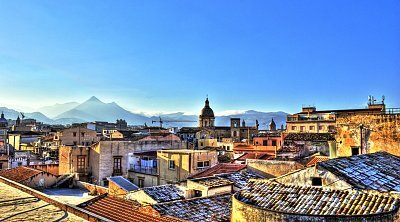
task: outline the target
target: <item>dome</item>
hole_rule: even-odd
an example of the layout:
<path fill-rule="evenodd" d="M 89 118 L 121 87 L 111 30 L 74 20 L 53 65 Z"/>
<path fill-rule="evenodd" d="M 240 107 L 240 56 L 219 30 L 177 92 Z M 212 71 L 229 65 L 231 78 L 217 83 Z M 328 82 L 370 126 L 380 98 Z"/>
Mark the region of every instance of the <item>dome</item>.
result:
<path fill-rule="evenodd" d="M 208 97 L 205 102 L 205 106 L 204 107 L 201 111 L 201 112 L 200 116 L 205 117 L 214 117 L 214 113 L 212 109 L 211 109 L 209 105 L 209 102 Z"/>
<path fill-rule="evenodd" d="M 0 117 L 0 127 L 6 127 L 8 125 L 8 121 L 4 118 L 4 114 L 3 111 Z"/>

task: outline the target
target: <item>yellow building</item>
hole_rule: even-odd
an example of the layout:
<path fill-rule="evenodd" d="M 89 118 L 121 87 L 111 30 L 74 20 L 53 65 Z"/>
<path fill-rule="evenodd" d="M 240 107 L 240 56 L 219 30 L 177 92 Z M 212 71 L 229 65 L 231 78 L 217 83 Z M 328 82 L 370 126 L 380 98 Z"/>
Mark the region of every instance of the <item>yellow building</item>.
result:
<path fill-rule="evenodd" d="M 178 183 L 187 179 L 191 175 L 199 172 L 200 171 L 215 165 L 218 163 L 217 155 L 217 151 L 207 150 L 161 150 L 157 152 L 157 156 L 159 163 L 159 178 L 160 184 Z"/>

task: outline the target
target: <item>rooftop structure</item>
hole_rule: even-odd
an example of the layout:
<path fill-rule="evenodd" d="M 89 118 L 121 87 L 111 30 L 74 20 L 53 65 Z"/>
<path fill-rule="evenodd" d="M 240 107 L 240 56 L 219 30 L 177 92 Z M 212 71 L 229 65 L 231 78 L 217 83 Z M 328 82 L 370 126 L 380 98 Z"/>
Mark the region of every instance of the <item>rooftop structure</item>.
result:
<path fill-rule="evenodd" d="M 127 196 L 127 199 L 134 200 L 139 202 L 144 205 L 149 204 L 153 204 L 167 202 L 184 199 L 184 192 L 178 186 L 170 184 L 166 185 L 157 186 L 142 188 L 129 193 Z"/>
<path fill-rule="evenodd" d="M 241 189 L 241 188 L 245 187 L 245 186 L 250 179 L 258 179 L 262 178 L 262 177 L 248 170 L 244 170 L 244 171 L 232 173 L 230 173 L 218 175 L 218 177 L 227 179 L 228 180 L 234 183 L 234 187 L 235 186 Z"/>
<path fill-rule="evenodd" d="M 210 176 L 212 177 L 206 177 L 189 180 L 191 181 L 199 184 L 206 187 L 210 188 L 214 188 L 224 186 L 231 185 L 234 183 L 231 181 L 220 177 L 214 176 Z"/>
<path fill-rule="evenodd" d="M 129 192 L 139 189 L 136 185 L 132 183 L 128 180 L 121 176 L 116 176 L 112 177 L 109 177 L 108 180 L 112 181 L 114 184 L 126 191 Z"/>
<path fill-rule="evenodd" d="M 338 158 L 318 163 L 318 168 L 322 167 L 332 173 L 344 179 L 348 183 L 354 187 L 364 189 L 376 190 L 385 192 L 390 191 L 395 191 L 400 192 L 400 157 L 384 152 L 376 152 L 378 153 L 367 154 L 348 157 Z"/>
<path fill-rule="evenodd" d="M 204 177 L 213 176 L 217 174 L 228 173 L 237 172 L 246 168 L 246 165 L 242 164 L 221 163 L 220 163 L 219 164 L 195 174 L 190 176 L 190 178 L 197 178 Z"/>
<path fill-rule="evenodd" d="M 179 218 L 185 220 L 197 222 L 210 221 L 229 221 L 231 213 L 231 194 L 225 194 L 216 196 L 201 198 L 197 198 L 186 200 L 160 204 L 153 205 L 153 208 L 158 211 L 162 215 L 167 215 Z"/>
<path fill-rule="evenodd" d="M 256 209 L 256 211 L 263 212 L 263 217 L 267 218 L 267 214 L 274 215 L 281 214 L 281 218 L 287 218 L 295 219 L 294 215 L 298 215 L 297 220 L 300 221 L 302 217 L 306 216 L 311 221 L 313 216 L 320 220 L 325 219 L 330 216 L 344 216 L 390 214 L 385 216 L 391 217 L 397 212 L 399 205 L 399 200 L 397 196 L 393 196 L 382 194 L 371 193 L 353 190 L 338 190 L 316 187 L 287 185 L 265 180 L 253 180 L 248 183 L 246 188 L 234 195 L 232 218 L 236 218 L 238 222 L 241 217 L 247 218 L 245 213 L 252 209 Z M 256 212 L 252 211 L 254 215 L 261 215 Z M 240 209 L 243 205 L 247 209 Z M 384 221 L 384 216 L 380 218 Z M 254 220 L 259 219 L 255 216 Z"/>

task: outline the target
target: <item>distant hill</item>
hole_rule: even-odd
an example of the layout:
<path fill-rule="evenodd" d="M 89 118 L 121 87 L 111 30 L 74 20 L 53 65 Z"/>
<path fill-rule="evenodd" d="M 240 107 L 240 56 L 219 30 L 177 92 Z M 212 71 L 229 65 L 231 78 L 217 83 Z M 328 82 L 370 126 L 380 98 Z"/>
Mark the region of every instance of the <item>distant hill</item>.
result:
<path fill-rule="evenodd" d="M 149 122 L 150 119 L 147 117 L 139 114 L 135 114 L 124 109 L 114 102 L 110 103 L 104 103 L 94 96 L 91 97 L 91 98 L 75 107 L 55 117 L 56 120 L 59 119 L 75 118 L 84 120 L 85 121 L 103 121 L 114 122 L 118 119 L 124 119 L 130 124 L 144 124 L 145 122 Z"/>
<path fill-rule="evenodd" d="M 56 114 L 54 118 L 50 118 L 41 112 L 25 113 L 26 118 L 33 118 L 40 122 L 51 124 L 62 124 L 64 125 L 74 123 L 97 121 L 101 121 L 116 122 L 117 119 L 124 119 L 131 125 L 141 125 L 145 123 L 150 126 L 158 126 L 159 122 L 152 123 L 152 121 L 158 121 L 160 116 L 164 122 L 162 126 L 166 127 L 177 126 L 175 127 L 191 126 L 198 126 L 198 115 L 186 115 L 182 112 L 179 112 L 167 114 L 162 114 L 159 116 L 148 117 L 143 114 L 137 114 L 126 110 L 114 102 L 108 103 L 103 102 L 94 96 L 93 96 L 81 104 L 73 102 L 43 107 L 39 109 L 49 114 L 49 116 Z M 216 126 L 230 126 L 230 118 L 240 118 L 245 120 L 247 126 L 254 126 L 256 120 L 258 120 L 260 129 L 267 129 L 270 121 L 273 118 L 276 124 L 277 128 L 280 128 L 281 124 L 285 124 L 287 113 L 283 112 L 265 112 L 250 110 L 229 115 L 216 116 Z M 4 107 L 0 107 L 0 112 L 3 111 L 6 118 L 15 120 L 20 113 L 18 111 Z"/>
<path fill-rule="evenodd" d="M 67 102 L 69 103 L 57 104 L 50 106 L 45 106 L 38 109 L 38 111 L 51 118 L 53 118 L 60 114 L 65 112 L 79 105 L 79 103 L 75 102 Z"/>

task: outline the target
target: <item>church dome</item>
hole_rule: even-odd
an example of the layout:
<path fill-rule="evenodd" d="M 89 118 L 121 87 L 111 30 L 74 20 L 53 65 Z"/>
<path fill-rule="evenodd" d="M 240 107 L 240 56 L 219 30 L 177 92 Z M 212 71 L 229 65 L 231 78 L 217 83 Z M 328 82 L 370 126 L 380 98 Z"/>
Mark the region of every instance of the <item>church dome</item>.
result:
<path fill-rule="evenodd" d="M 2 111 L 0 118 L 0 127 L 7 127 L 8 123 L 9 122 L 5 119 L 4 114 Z"/>
<path fill-rule="evenodd" d="M 205 102 L 205 106 L 204 107 L 201 111 L 200 116 L 205 117 L 214 117 L 214 113 L 212 109 L 211 109 L 209 105 L 209 102 L 208 97 Z"/>

